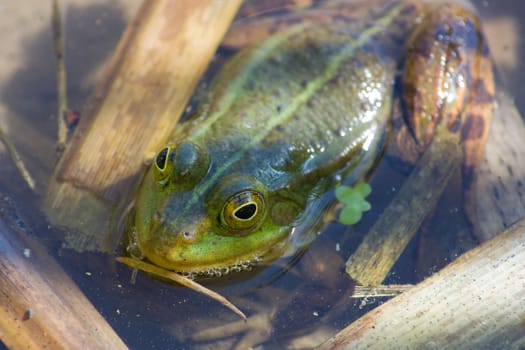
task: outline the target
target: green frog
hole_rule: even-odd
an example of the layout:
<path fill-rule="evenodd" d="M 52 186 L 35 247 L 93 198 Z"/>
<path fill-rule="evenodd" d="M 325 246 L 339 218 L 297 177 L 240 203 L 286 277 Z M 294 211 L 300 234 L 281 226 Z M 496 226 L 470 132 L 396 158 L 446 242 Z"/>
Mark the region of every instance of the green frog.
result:
<path fill-rule="evenodd" d="M 320 16 L 317 21 L 299 21 L 236 53 L 221 69 L 210 88 L 207 97 L 193 115 L 179 124 L 170 139 L 154 158 L 141 183 L 135 201 L 133 227 L 130 231 L 130 241 L 139 254 L 162 268 L 189 274 L 218 275 L 269 262 L 287 252 L 299 250 L 313 240 L 322 223 L 321 215 L 333 202 L 333 188 L 340 183 L 352 183 L 366 176 L 378 161 L 387 141 L 396 142 L 407 153 L 416 153 L 427 146 L 439 126 L 459 135 L 464 153 L 463 172 L 467 186 L 480 159 L 492 111 L 494 87 L 489 52 L 477 18 L 459 5 L 429 5 L 415 1 L 388 1 L 367 12 L 365 17 L 350 19 L 332 7 L 333 14 Z M 392 118 L 395 113 L 401 114 L 406 123 L 393 127 Z"/>

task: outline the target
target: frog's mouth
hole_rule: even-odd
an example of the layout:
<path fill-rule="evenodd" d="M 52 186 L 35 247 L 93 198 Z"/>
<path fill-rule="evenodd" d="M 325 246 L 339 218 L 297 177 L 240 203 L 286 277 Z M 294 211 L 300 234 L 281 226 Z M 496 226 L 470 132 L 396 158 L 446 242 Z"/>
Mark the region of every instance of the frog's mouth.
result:
<path fill-rule="evenodd" d="M 160 267 L 183 274 L 210 277 L 219 277 L 231 273 L 249 270 L 254 267 L 269 263 L 282 256 L 290 244 L 286 230 L 275 236 L 275 232 L 271 235 L 264 231 L 248 236 L 242 237 L 226 236 L 213 233 L 202 233 L 198 235 L 192 234 L 198 231 L 187 231 L 176 234 L 169 234 L 165 232 L 156 232 L 150 235 L 150 239 L 141 242 L 139 248 L 146 259 Z"/>
<path fill-rule="evenodd" d="M 193 274 L 198 276 L 215 278 L 227 275 L 227 274 L 251 270 L 254 267 L 259 266 L 263 264 L 264 258 L 261 256 L 254 255 L 254 257 L 243 260 L 238 260 L 233 264 L 229 266 L 216 266 L 203 269 L 199 270 L 195 270 L 190 272 L 178 271 L 187 274 Z"/>

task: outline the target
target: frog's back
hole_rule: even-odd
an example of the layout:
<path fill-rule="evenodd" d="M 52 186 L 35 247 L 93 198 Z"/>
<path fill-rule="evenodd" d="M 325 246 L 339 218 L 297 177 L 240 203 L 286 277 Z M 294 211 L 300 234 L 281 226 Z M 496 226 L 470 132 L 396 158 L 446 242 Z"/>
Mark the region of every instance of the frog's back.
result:
<path fill-rule="evenodd" d="M 410 13 L 416 10 L 409 5 L 395 4 L 377 11 L 367 22 L 348 23 L 345 19 L 335 19 L 329 23 L 314 25 L 297 25 L 268 39 L 260 45 L 243 50 L 224 67 L 216 81 L 205 120 L 191 128 L 186 136 L 194 142 L 205 147 L 211 155 L 210 173 L 237 172 L 252 174 L 269 186 L 278 188 L 290 182 L 288 177 L 316 173 L 322 177 L 324 168 L 339 169 L 358 152 L 377 146 L 391 109 L 392 87 L 397 63 L 404 50 L 404 41 L 415 17 Z"/>

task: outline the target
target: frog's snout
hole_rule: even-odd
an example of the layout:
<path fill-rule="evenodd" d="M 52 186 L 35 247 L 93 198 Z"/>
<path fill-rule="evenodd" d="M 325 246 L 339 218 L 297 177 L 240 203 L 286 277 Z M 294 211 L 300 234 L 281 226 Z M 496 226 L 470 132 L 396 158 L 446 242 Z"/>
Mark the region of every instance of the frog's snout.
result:
<path fill-rule="evenodd" d="M 168 215 L 163 215 L 161 211 L 158 211 L 154 216 L 151 226 L 151 233 L 150 238 L 158 244 L 171 247 L 196 243 L 202 235 L 202 233 L 209 230 L 209 222 L 204 215 L 194 216 L 190 218 L 186 217 L 179 217 L 175 218 Z"/>

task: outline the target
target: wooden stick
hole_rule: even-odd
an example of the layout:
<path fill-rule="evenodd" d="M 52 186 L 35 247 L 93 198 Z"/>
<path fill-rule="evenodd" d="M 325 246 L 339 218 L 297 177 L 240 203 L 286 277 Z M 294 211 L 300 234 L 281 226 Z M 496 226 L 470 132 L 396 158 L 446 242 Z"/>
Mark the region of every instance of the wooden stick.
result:
<path fill-rule="evenodd" d="M 415 285 L 407 284 L 402 285 L 381 285 L 372 287 L 368 287 L 356 285 L 353 292 L 351 296 L 353 298 L 362 298 L 385 297 L 389 297 L 396 296 L 405 292 L 413 288 Z"/>
<path fill-rule="evenodd" d="M 127 347 L 67 275 L 47 253 L 44 247 L 37 243 L 21 232 L 17 232 L 0 216 L 0 339 L 10 349 L 126 349 Z"/>
<path fill-rule="evenodd" d="M 67 238 L 69 244 L 79 250 L 112 251 L 115 242 L 107 238 L 126 203 L 133 194 L 146 159 L 151 158 L 170 134 L 187 103 L 199 78 L 207 66 L 240 4 L 240 0 L 228 1 L 154 0 L 144 1 L 136 17 L 128 27 L 110 64 L 103 80 L 97 88 L 90 106 L 83 114 L 78 127 L 60 162 L 50 183 L 42 206 L 53 224 L 66 227 L 72 234 Z"/>
<path fill-rule="evenodd" d="M 481 234 L 480 240 L 489 239 L 521 218 L 525 217 L 525 149 L 524 145 L 525 125 L 522 117 L 516 107 L 512 98 L 504 91 L 497 92 L 498 107 L 495 112 L 486 146 L 486 152 L 477 177 L 473 193 L 476 205 L 475 210 L 479 220 L 477 232 Z"/>
<path fill-rule="evenodd" d="M 458 140 L 458 136 L 445 131 L 440 131 L 418 162 L 416 167 L 392 202 L 366 235 L 356 251 L 351 255 L 346 264 L 346 271 L 354 281 L 363 286 L 376 286 L 380 285 L 411 239 L 417 231 L 427 214 L 433 211 L 450 177 L 460 163 L 462 152 Z"/>
<path fill-rule="evenodd" d="M 403 348 L 470 349 L 522 348 L 525 344 L 523 322 L 525 318 L 525 218 L 506 231 L 463 255 L 444 269 L 403 294 L 389 301 L 368 313 L 353 323 L 322 345 L 318 349 L 380 349 Z"/>

